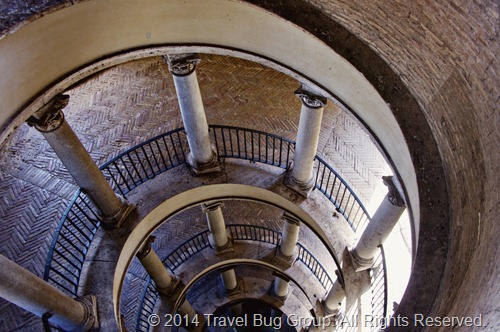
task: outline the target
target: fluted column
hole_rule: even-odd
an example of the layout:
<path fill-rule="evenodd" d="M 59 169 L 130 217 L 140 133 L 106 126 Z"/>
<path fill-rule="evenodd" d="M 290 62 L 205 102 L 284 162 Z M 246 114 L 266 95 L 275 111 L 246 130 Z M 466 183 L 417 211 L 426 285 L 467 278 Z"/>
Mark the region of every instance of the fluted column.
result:
<path fill-rule="evenodd" d="M 58 95 L 41 109 L 28 119 L 27 123 L 35 128 L 41 133 L 57 155 L 77 184 L 90 199 L 101 217 L 103 226 L 114 228 L 120 227 L 123 222 L 133 209 L 132 205 L 115 193 L 100 170 L 82 144 L 70 126 L 65 120 L 62 110 L 69 102 L 69 95 Z"/>
<path fill-rule="evenodd" d="M 188 158 L 188 163 L 195 174 L 203 174 L 220 171 L 220 166 L 218 160 L 217 154 L 211 146 L 209 135 L 209 130 L 205 112 L 196 74 L 196 66 L 201 60 L 194 55 L 190 54 L 183 54 L 181 55 L 170 55 L 166 58 L 170 72 L 172 73 L 182 117 L 183 122 L 190 150 Z"/>
<path fill-rule="evenodd" d="M 98 328 L 99 324 L 97 315 L 96 300 L 94 296 L 85 297 L 76 299 L 70 297 L 38 277 L 2 255 L 0 255 L 0 296 L 6 300 L 40 317 L 44 315 L 49 316 L 49 322 L 69 331 L 87 331 L 93 329 Z"/>
<path fill-rule="evenodd" d="M 383 180 L 389 191 L 374 214 L 366 228 L 363 232 L 355 247 L 350 252 L 354 267 L 356 271 L 366 270 L 372 267 L 374 259 L 378 252 L 378 248 L 387 238 L 403 213 L 406 207 L 405 202 L 402 196 L 402 190 L 400 185 L 396 178 L 392 176 L 384 176 Z"/>
<path fill-rule="evenodd" d="M 209 238 L 212 245 L 215 249 L 217 253 L 226 250 L 231 244 L 231 240 L 226 231 L 226 226 L 222 212 L 222 202 L 211 202 L 213 203 L 203 205 L 203 209 L 206 214 L 206 216 L 210 233 Z M 238 285 L 234 268 L 221 273 L 221 277 L 226 291 L 230 292 L 236 290 Z"/>
<path fill-rule="evenodd" d="M 304 89 L 301 87 L 294 93 L 300 97 L 302 104 L 294 158 L 291 172 L 287 174 L 286 185 L 297 192 L 306 197 L 314 187 L 314 181 L 313 162 L 317 152 L 323 109 L 327 102 L 326 98 L 317 95 Z"/>

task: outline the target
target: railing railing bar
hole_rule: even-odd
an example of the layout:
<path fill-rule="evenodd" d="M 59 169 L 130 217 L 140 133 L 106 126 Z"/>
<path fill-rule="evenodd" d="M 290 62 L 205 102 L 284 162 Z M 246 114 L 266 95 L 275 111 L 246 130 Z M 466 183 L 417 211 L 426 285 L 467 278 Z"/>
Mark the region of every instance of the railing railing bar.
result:
<path fill-rule="evenodd" d="M 56 248 L 55 247 L 54 251 L 60 258 L 60 260 L 64 260 L 67 263 L 71 265 L 78 270 L 79 269 L 82 267 L 83 262 L 81 261 L 76 257 L 72 255 L 80 264 L 77 264 L 70 259 L 69 259 L 65 256 Z M 54 262 L 61 265 L 62 264 L 58 261 Z M 70 254 L 72 253 L 68 251 Z M 66 249 L 65 249 L 66 251 L 68 250 Z"/>
<path fill-rule="evenodd" d="M 171 134 L 169 137 L 172 144 L 172 147 L 174 151 L 175 157 L 177 160 L 178 164 L 181 164 L 182 163 L 179 157 L 178 150 L 177 152 L 176 144 L 174 142 L 173 137 Z M 174 165 L 173 162 L 172 165 Z"/>
<path fill-rule="evenodd" d="M 125 197 L 125 194 L 121 187 L 120 183 L 118 181 L 113 173 L 109 167 L 108 165 L 105 169 L 107 170 L 109 175 L 115 184 L 116 187 L 119 191 L 122 196 Z"/>
<path fill-rule="evenodd" d="M 148 159 L 146 155 L 144 155 L 144 158 L 141 158 L 138 153 L 138 149 L 137 149 L 133 151 L 133 152 L 137 158 L 137 164 L 139 164 L 141 169 L 142 169 L 144 176 L 144 178 L 149 179 L 150 179 L 148 172 L 146 168 L 143 163 L 143 160 L 146 159 L 146 160 Z M 144 180 L 141 175 L 141 181 L 143 182 L 146 180 Z M 143 146 L 141 146 L 140 149 L 143 149 Z"/>
<path fill-rule="evenodd" d="M 56 284 L 56 285 L 69 293 L 74 296 L 77 296 L 77 293 L 75 289 L 76 289 L 74 285 L 73 284 L 69 285 L 72 286 L 73 289 L 70 289 L 53 278 L 52 277 L 48 277 L 50 278 L 46 281 L 52 281 L 52 283 Z M 51 268 L 50 271 L 53 271 Z"/>
<path fill-rule="evenodd" d="M 229 139 L 229 143 L 231 148 L 231 157 L 234 157 L 234 151 L 232 147 L 233 147 L 233 141 L 232 136 L 233 136 L 231 132 L 231 129 L 229 129 L 228 132 Z"/>
<path fill-rule="evenodd" d="M 130 179 L 133 183 L 135 188 L 138 185 L 134 178 L 133 174 L 131 173 L 129 169 L 126 165 L 125 159 L 123 157 L 126 155 L 122 155 L 120 156 L 120 160 L 122 163 L 124 168 L 128 174 L 130 178 Z"/>
<path fill-rule="evenodd" d="M 151 157 L 149 157 L 143 145 L 141 148 L 141 150 L 144 154 L 144 158 L 149 166 L 152 173 L 152 177 L 156 176 L 155 175 L 154 167 L 153 166 L 151 162 Z M 146 174 L 146 177 L 150 178 L 149 177 L 147 174 L 148 173 L 143 165 L 143 168 Z M 152 156 L 154 156 L 154 152 L 152 150 Z M 143 164 L 141 160 L 141 165 Z"/>
<path fill-rule="evenodd" d="M 74 215 L 88 231 L 92 234 L 93 234 L 93 232 L 94 228 L 89 227 L 79 215 L 72 209 L 70 212 Z M 79 205 L 75 203 L 74 205 L 83 215 L 88 220 L 90 219 L 87 214 Z M 82 232 L 84 231 L 80 229 L 81 233 Z M 92 225 L 94 226 L 93 223 Z"/>
<path fill-rule="evenodd" d="M 131 189 L 125 177 L 120 169 L 117 164 L 116 161 L 113 161 L 112 164 L 115 168 L 119 175 L 121 179 L 127 188 L 128 191 L 132 190 Z M 117 186 L 120 187 L 120 186 L 117 180 Z M 122 193 L 124 196 L 123 190 Z M 111 171 L 110 169 L 110 173 L 112 173 Z M 107 165 L 106 167 L 108 167 Z"/>
<path fill-rule="evenodd" d="M 157 169 L 158 169 L 158 174 L 162 173 L 161 172 L 161 166 L 156 156 L 156 154 L 151 143 L 149 143 L 148 146 L 151 152 L 151 156 L 152 156 Z M 156 171 L 155 173 L 153 166 L 151 166 L 152 172 L 153 172 L 153 176 L 156 175 Z"/>
<path fill-rule="evenodd" d="M 168 166 L 164 156 L 158 140 L 154 140 L 154 142 L 158 150 L 158 153 L 161 158 L 162 163 L 163 161 L 163 167 L 164 165 L 166 171 L 168 168 Z M 159 171 L 161 174 L 161 169 L 159 166 L 160 171 Z"/>

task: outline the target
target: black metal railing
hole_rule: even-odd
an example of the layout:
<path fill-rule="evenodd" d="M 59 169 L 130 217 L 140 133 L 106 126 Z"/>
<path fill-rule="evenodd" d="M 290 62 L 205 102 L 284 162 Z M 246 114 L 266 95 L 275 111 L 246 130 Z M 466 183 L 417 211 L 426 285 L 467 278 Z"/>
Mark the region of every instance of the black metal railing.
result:
<path fill-rule="evenodd" d="M 101 221 L 87 197 L 79 190 L 72 199 L 58 225 L 47 257 L 44 275 L 45 280 L 72 296 L 77 296 L 78 287 L 81 273 L 87 252 Z M 188 149 L 186 134 L 183 128 L 178 128 L 148 140 L 120 154 L 100 167 L 103 173 L 115 191 L 125 197 L 134 188 L 168 170 L 186 163 L 186 153 Z M 215 147 L 220 158 L 237 158 L 270 165 L 284 169 L 288 169 L 295 153 L 295 142 L 275 135 L 252 129 L 214 125 L 210 127 Z M 328 200 L 334 204 L 338 212 L 343 215 L 354 231 L 362 229 L 369 219 L 368 214 L 356 194 L 331 166 L 317 155 L 315 161 L 316 181 L 315 188 L 322 192 Z"/>
<path fill-rule="evenodd" d="M 374 260 L 373 266 L 370 270 L 371 290 L 372 297 L 371 300 L 372 313 L 372 317 L 387 317 L 388 286 L 387 279 L 387 271 L 384 248 L 380 244 L 380 251 Z M 376 332 L 380 331 L 380 327 L 374 325 L 372 331 Z"/>
<path fill-rule="evenodd" d="M 100 167 L 106 177 L 115 191 L 124 196 L 129 192 L 141 184 L 168 170 L 186 163 L 186 152 L 188 148 L 186 134 L 183 128 L 178 128 L 153 138 L 126 151 L 109 161 Z"/>
<path fill-rule="evenodd" d="M 172 251 L 163 261 L 164 265 L 173 272 L 181 265 L 196 254 L 210 246 L 208 237 L 210 232 L 207 230 L 194 236 L 189 239 Z M 255 225 L 237 224 L 228 224 L 226 228 L 229 235 L 236 241 L 254 241 L 274 245 L 278 245 L 281 240 L 281 233 L 277 231 L 264 227 Z M 149 331 L 150 325 L 147 318 L 153 313 L 154 305 L 158 297 L 158 293 L 152 281 L 148 276 L 145 281 L 146 286 L 143 291 L 140 303 L 138 307 L 139 311 L 137 315 L 136 331 Z M 299 252 L 297 260 L 303 263 L 322 285 L 326 292 L 330 290 L 333 284 L 332 280 L 323 266 L 302 244 L 298 243 Z"/>
<path fill-rule="evenodd" d="M 232 158 L 243 159 L 266 164 L 286 169 L 288 168 L 295 152 L 295 142 L 278 136 L 257 130 L 227 126 L 211 125 L 210 127 L 218 155 L 223 158 Z"/>
<path fill-rule="evenodd" d="M 73 296 L 77 296 L 80 275 L 89 246 L 100 224 L 100 217 L 95 213 L 87 196 L 78 190 L 74 196 L 60 221 L 51 245 L 48 258 L 45 265 L 44 279 L 55 286 L 59 289 Z"/>
<path fill-rule="evenodd" d="M 359 198 L 352 189 L 338 173 L 320 157 L 316 155 L 315 160 L 315 166 L 316 178 L 315 185 L 318 190 L 323 193 L 325 197 L 333 203 L 337 211 L 342 214 L 353 230 L 355 232 L 359 230 L 362 231 L 371 218 Z"/>
<path fill-rule="evenodd" d="M 284 169 L 288 169 L 295 154 L 295 142 L 291 140 L 261 131 L 237 127 L 212 125 L 210 127 L 217 151 L 220 157 L 225 158 L 232 158 L 243 159 L 275 166 Z M 363 229 L 370 219 L 369 215 L 359 198 L 354 191 L 340 175 L 326 162 L 321 157 L 316 156 L 314 162 L 314 169 L 316 174 L 315 181 L 315 188 L 322 192 L 327 199 L 333 203 L 339 213 L 344 217 L 355 232 Z"/>

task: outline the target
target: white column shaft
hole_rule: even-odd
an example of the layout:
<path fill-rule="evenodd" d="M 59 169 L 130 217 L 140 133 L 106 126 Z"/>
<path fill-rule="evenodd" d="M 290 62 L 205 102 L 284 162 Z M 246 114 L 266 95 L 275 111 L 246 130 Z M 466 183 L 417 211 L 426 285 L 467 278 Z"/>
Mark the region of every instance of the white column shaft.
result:
<path fill-rule="evenodd" d="M 216 248 L 222 248 L 228 245 L 228 238 L 224 218 L 222 213 L 221 204 L 217 203 L 216 204 L 205 207 L 206 216 L 208 224 L 209 231 Z"/>
<path fill-rule="evenodd" d="M 313 175 L 313 161 L 317 151 L 323 111 L 323 107 L 315 108 L 311 108 L 303 103 L 302 106 L 300 115 L 298 133 L 296 145 L 295 154 L 291 175 L 294 180 L 299 183 L 305 183 L 310 182 Z"/>
<path fill-rule="evenodd" d="M 230 270 L 228 270 L 221 273 L 221 277 L 225 288 L 227 291 L 231 291 L 237 288 L 237 280 L 234 268 Z"/>
<path fill-rule="evenodd" d="M 298 239 L 300 229 L 299 225 L 289 221 L 286 219 L 283 228 L 282 237 L 280 245 L 280 251 L 283 256 L 288 257 L 292 257 L 295 252 L 295 250 Z"/>
<path fill-rule="evenodd" d="M 276 277 L 274 283 L 274 291 L 275 295 L 282 298 L 287 296 L 288 292 L 289 284 L 289 282 L 282 279 L 278 277 Z"/>
<path fill-rule="evenodd" d="M 329 311 L 336 312 L 340 309 L 342 301 L 343 301 L 346 295 L 344 289 L 338 280 L 333 284 L 333 285 L 331 289 L 327 295 L 324 301 L 324 304 Z"/>
<path fill-rule="evenodd" d="M 374 258 L 378 251 L 378 246 L 383 243 L 399 220 L 406 207 L 394 205 L 389 199 L 389 195 L 386 195 L 358 241 L 354 249 L 355 253 L 362 258 L 368 260 Z"/>
<path fill-rule="evenodd" d="M 46 313 L 53 314 L 49 321 L 63 328 L 70 330 L 80 329 L 85 326 L 88 314 L 83 304 L 66 295 L 51 285 L 2 255 L 0 255 L 0 296 L 10 302 L 40 317 Z"/>
<path fill-rule="evenodd" d="M 137 255 L 141 263 L 155 283 L 159 290 L 166 290 L 170 288 L 173 282 L 173 278 L 168 271 L 158 256 L 152 248 L 145 256 Z"/>
<path fill-rule="evenodd" d="M 210 144 L 209 131 L 202 99 L 195 70 L 193 72 L 185 76 L 173 76 L 182 117 L 191 153 L 191 157 L 194 162 L 202 164 L 213 160 L 213 152 Z"/>
<path fill-rule="evenodd" d="M 103 217 L 112 217 L 119 213 L 122 208 L 123 202 L 112 189 L 104 176 L 87 151 L 67 122 L 64 119 L 60 126 L 55 130 L 48 132 L 42 132 L 43 135 L 78 185 L 91 200 Z"/>

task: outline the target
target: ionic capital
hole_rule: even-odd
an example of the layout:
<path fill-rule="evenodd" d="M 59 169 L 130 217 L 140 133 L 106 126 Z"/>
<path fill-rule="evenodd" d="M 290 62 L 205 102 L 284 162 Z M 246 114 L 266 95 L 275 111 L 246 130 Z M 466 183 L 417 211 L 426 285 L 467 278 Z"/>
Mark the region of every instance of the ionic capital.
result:
<path fill-rule="evenodd" d="M 195 71 L 197 64 L 202 60 L 195 54 L 182 54 L 178 55 L 169 55 L 164 57 L 164 58 L 168 65 L 169 70 L 173 75 L 178 76 L 186 76 L 190 74 Z"/>
<path fill-rule="evenodd" d="M 301 98 L 302 104 L 310 108 L 317 109 L 317 108 L 321 108 L 325 106 L 327 102 L 327 98 L 324 97 L 316 94 L 311 91 L 308 90 L 302 86 L 301 86 L 293 93 L 297 96 Z"/>
<path fill-rule="evenodd" d="M 27 124 L 34 127 L 41 132 L 50 132 L 55 130 L 60 127 L 64 120 L 64 115 L 62 111 L 69 103 L 69 95 L 64 95 L 60 94 L 55 97 L 36 112 L 27 120 Z"/>
<path fill-rule="evenodd" d="M 389 200 L 393 205 L 401 207 L 405 207 L 406 205 L 405 201 L 401 193 L 401 188 L 399 188 L 399 183 L 395 177 L 391 176 L 383 176 L 382 179 L 383 179 L 383 183 L 388 187 L 389 192 L 387 195 Z"/>
<path fill-rule="evenodd" d="M 137 253 L 136 255 L 139 259 L 143 259 L 144 258 L 151 252 L 152 248 L 151 244 L 155 241 L 155 237 L 151 235 L 141 247 Z"/>

